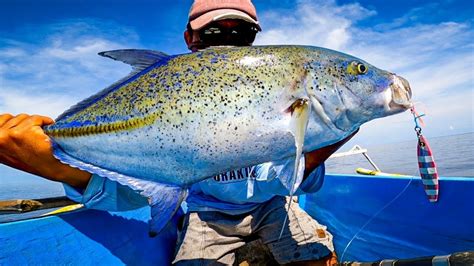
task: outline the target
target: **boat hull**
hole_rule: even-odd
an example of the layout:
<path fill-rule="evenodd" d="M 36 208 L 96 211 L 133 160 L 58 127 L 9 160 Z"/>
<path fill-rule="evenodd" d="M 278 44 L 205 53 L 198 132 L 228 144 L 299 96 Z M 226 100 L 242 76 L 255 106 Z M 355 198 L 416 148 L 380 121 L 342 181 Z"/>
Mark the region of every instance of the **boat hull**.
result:
<path fill-rule="evenodd" d="M 0 265 L 35 265 L 39 264 L 50 265 L 90 265 L 98 263 L 102 265 L 169 265 L 173 257 L 176 239 L 176 218 L 158 237 L 152 238 L 148 235 L 149 206 L 140 209 L 126 212 L 109 212 L 93 210 L 82 210 L 50 216 L 0 224 Z"/>
<path fill-rule="evenodd" d="M 436 203 L 430 203 L 427 199 L 420 179 L 400 176 L 333 175 L 327 174 L 321 191 L 300 197 L 300 204 L 307 212 L 321 223 L 327 225 L 334 238 L 335 247 L 340 261 L 378 261 L 384 259 L 404 259 L 438 255 L 445 255 L 463 251 L 474 250 L 474 207 L 472 196 L 474 189 L 474 178 L 440 178 L 440 200 Z M 126 212 L 109 212 L 83 209 L 49 216 L 12 222 L 0 223 L 0 265 L 47 264 L 110 264 L 168 265 L 172 262 L 176 239 L 177 223 L 183 212 L 178 213 L 159 237 L 149 238 L 148 231 L 149 206 L 140 209 Z"/>
<path fill-rule="evenodd" d="M 318 220 L 321 224 L 325 224 L 334 236 L 335 249 L 340 261 L 376 261 L 384 259 L 405 259 L 419 257 L 439 255 L 445 255 L 457 252 L 474 250 L 474 202 L 472 198 L 474 191 L 474 178 L 440 177 L 440 197 L 438 202 L 434 203 L 429 202 L 424 192 L 420 177 L 394 176 L 386 175 L 374 176 L 352 175 L 327 175 L 322 188 L 319 192 L 300 197 L 300 204 L 310 215 Z"/>

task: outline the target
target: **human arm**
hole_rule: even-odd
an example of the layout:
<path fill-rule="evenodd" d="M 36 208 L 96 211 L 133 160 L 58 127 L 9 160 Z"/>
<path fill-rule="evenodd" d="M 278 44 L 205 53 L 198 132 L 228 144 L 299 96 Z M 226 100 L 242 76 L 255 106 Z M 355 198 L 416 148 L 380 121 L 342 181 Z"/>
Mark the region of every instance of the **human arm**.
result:
<path fill-rule="evenodd" d="M 358 128 L 356 131 L 344 139 L 333 144 L 313 151 L 304 154 L 305 160 L 305 164 L 304 179 L 308 177 L 313 170 L 321 164 L 325 162 L 329 157 L 343 145 L 353 137 L 359 130 Z"/>
<path fill-rule="evenodd" d="M 4 164 L 17 169 L 37 175 L 50 180 L 62 182 L 78 188 L 85 188 L 91 177 L 90 173 L 69 166 L 62 163 L 53 156 L 51 140 L 44 132 L 42 127 L 54 123 L 53 119 L 45 116 L 21 114 L 16 116 L 8 114 L 0 114 L 0 163 Z"/>
<path fill-rule="evenodd" d="M 32 116 L 24 114 L 13 116 L 9 114 L 0 114 L 0 163 L 4 164 L 17 169 L 37 175 L 50 180 L 61 182 L 64 184 L 66 195 L 75 201 L 83 204 L 89 208 L 114 211 L 117 210 L 127 210 L 145 206 L 147 203 L 146 199 L 126 186 L 121 185 L 106 178 L 91 174 L 73 167 L 63 164 L 53 156 L 51 141 L 41 128 L 55 122 L 49 117 L 34 115 Z"/>

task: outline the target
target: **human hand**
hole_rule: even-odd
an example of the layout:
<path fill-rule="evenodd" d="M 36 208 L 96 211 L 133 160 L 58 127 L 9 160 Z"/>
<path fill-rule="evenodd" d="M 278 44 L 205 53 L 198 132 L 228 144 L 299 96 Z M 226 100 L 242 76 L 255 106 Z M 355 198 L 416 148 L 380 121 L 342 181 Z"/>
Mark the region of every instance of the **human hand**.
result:
<path fill-rule="evenodd" d="M 72 186 L 85 189 L 92 174 L 64 164 L 53 156 L 51 139 L 44 133 L 42 127 L 54 123 L 53 119 L 43 116 L 22 114 L 15 116 L 8 114 L 0 114 L 0 163 L 27 172 L 55 181 L 64 182 Z"/>
<path fill-rule="evenodd" d="M 305 178 L 317 167 L 322 163 L 323 163 L 336 151 L 343 145 L 353 137 L 359 130 L 358 128 L 356 131 L 344 139 L 331 145 L 306 153 L 305 154 L 305 165 L 304 178 Z"/>

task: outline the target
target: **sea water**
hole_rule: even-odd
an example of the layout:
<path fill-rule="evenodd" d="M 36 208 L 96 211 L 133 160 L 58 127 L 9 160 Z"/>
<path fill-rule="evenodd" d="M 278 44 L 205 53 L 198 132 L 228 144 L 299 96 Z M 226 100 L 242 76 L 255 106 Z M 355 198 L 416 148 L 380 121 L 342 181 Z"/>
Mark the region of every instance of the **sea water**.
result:
<path fill-rule="evenodd" d="M 474 177 L 474 132 L 464 134 L 433 138 L 429 138 L 429 142 L 433 152 L 438 168 L 439 176 Z M 13 199 L 32 199 L 61 196 L 64 195 L 64 189 L 60 183 L 49 181 L 39 177 L 21 172 L 0 164 L 0 200 Z M 371 158 L 382 171 L 389 173 L 395 173 L 419 176 L 416 151 L 417 142 L 414 140 L 377 146 L 372 146 L 362 147 L 368 149 L 368 153 Z M 331 159 L 326 162 L 327 173 L 339 173 L 354 174 L 356 168 L 360 167 L 372 169 L 371 166 L 362 154 L 353 155 L 353 156 Z M 343 147 L 343 149 L 348 149 L 351 147 Z"/>
<path fill-rule="evenodd" d="M 474 132 L 465 134 L 428 138 L 428 142 L 432 150 L 437 167 L 439 176 L 448 177 L 474 177 Z M 417 154 L 417 140 L 414 136 L 413 140 L 376 146 L 361 147 L 367 149 L 370 157 L 381 171 L 388 173 L 392 173 L 419 176 L 419 172 Z M 355 169 L 359 167 L 365 168 L 373 170 L 373 168 L 366 158 L 361 154 L 336 158 L 328 160 L 326 164 L 326 172 L 332 173 L 355 174 Z"/>

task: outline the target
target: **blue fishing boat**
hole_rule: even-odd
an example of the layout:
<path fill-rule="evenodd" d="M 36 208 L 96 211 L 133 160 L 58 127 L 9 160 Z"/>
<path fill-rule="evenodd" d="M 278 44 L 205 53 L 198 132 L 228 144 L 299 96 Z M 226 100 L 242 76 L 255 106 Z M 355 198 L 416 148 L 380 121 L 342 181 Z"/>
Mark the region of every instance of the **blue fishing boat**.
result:
<path fill-rule="evenodd" d="M 126 212 L 109 212 L 86 209 L 76 205 L 50 214 L 18 221 L 0 223 L 0 265 L 35 265 L 39 264 L 86 265 L 98 263 L 105 265 L 118 265 L 122 264 L 141 265 L 165 265 L 170 264 L 173 255 L 176 238 L 176 218 L 159 236 L 152 238 L 148 235 L 148 222 L 150 210 L 148 207 Z"/>
<path fill-rule="evenodd" d="M 421 178 L 409 176 L 398 176 L 383 174 L 374 176 L 360 175 L 327 175 L 323 187 L 319 192 L 300 197 L 300 204 L 308 213 L 323 224 L 327 225 L 329 230 L 334 233 L 334 244 L 340 261 L 378 261 L 386 259 L 410 259 L 419 257 L 449 255 L 453 253 L 474 250 L 474 207 L 472 196 L 474 189 L 474 178 L 456 177 L 440 177 L 440 197 L 437 203 L 431 203 L 424 192 Z"/>
<path fill-rule="evenodd" d="M 368 262 L 406 259 L 425 260 L 449 260 L 448 255 L 455 253 L 466 263 L 474 263 L 474 253 L 468 251 L 474 251 L 474 207 L 472 196 L 474 189 L 474 178 L 452 177 L 440 177 L 440 197 L 438 202 L 430 203 L 423 191 L 422 180 L 418 177 L 392 175 L 377 173 L 377 175 L 346 175 L 328 174 L 320 192 L 299 197 L 299 203 L 309 214 L 328 227 L 333 234 L 336 251 L 341 262 L 346 261 Z M 163 233 L 153 239 L 148 236 L 148 223 L 149 207 L 125 212 L 109 212 L 86 209 L 73 205 L 54 212 L 21 220 L 0 223 L 0 265 L 36 264 L 90 264 L 99 262 L 107 265 L 111 264 L 168 265 L 172 260 L 176 237 L 176 224 L 182 212 L 176 216 Z"/>

